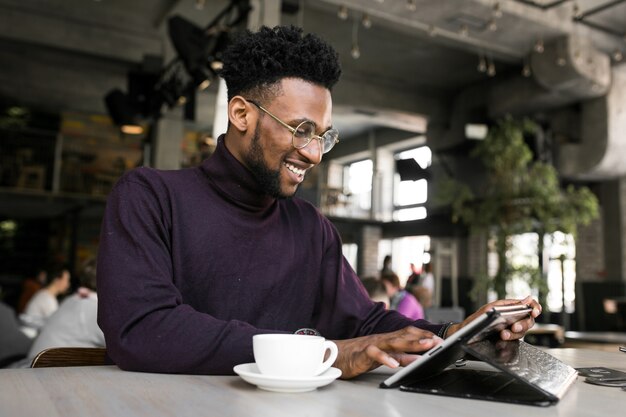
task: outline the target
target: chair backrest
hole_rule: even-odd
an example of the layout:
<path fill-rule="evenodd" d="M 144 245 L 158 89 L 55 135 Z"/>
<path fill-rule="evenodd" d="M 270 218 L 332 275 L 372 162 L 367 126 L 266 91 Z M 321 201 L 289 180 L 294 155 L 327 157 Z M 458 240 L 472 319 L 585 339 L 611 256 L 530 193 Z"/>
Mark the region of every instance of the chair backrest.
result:
<path fill-rule="evenodd" d="M 106 364 L 106 348 L 72 347 L 56 347 L 46 349 L 38 353 L 31 363 L 31 368 L 54 367 L 83 366 L 94 366 Z"/>

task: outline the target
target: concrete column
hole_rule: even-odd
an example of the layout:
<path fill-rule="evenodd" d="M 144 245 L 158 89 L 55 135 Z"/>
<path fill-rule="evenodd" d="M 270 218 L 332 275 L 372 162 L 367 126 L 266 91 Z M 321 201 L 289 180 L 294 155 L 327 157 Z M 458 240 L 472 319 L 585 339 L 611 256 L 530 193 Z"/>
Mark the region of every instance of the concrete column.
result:
<path fill-rule="evenodd" d="M 624 271 L 624 225 L 626 221 L 626 185 L 624 179 L 619 179 L 615 180 L 603 182 L 600 188 L 600 199 L 602 207 L 602 215 L 604 226 L 604 257 L 606 276 L 605 280 L 610 281 L 623 281 L 625 276 Z"/>
<path fill-rule="evenodd" d="M 600 217 L 588 225 L 579 227 L 576 242 L 576 280 L 581 282 L 598 281 L 602 281 L 605 270 L 605 256 L 603 222 L 603 216 L 601 211 Z"/>
<path fill-rule="evenodd" d="M 155 127 L 156 131 L 154 136 L 153 143 L 154 148 L 152 160 L 154 168 L 163 169 L 179 169 L 181 158 L 181 145 L 184 133 L 184 121 L 181 115 L 177 111 L 171 111 L 166 117 L 160 118 Z"/>
<path fill-rule="evenodd" d="M 487 273 L 488 269 L 488 246 L 487 241 L 488 237 L 486 231 L 479 234 L 471 234 L 467 239 L 468 252 L 467 255 L 467 262 L 468 276 L 473 277 L 475 280 Z M 487 293 L 484 292 L 480 294 L 479 293 L 476 302 L 477 305 L 481 305 L 487 302 Z"/>
<path fill-rule="evenodd" d="M 360 277 L 373 276 L 379 276 L 378 253 L 378 244 L 382 237 L 382 227 L 371 225 L 362 226 L 361 233 L 361 241 L 359 246 L 358 265 L 358 272 Z"/>
<path fill-rule="evenodd" d="M 624 241 L 626 238 L 626 176 L 619 179 L 619 198 L 620 206 L 619 210 L 620 214 L 619 218 L 620 220 L 620 233 L 621 243 L 620 247 L 621 251 L 620 253 L 621 267 L 621 280 L 626 282 L 626 242 Z"/>

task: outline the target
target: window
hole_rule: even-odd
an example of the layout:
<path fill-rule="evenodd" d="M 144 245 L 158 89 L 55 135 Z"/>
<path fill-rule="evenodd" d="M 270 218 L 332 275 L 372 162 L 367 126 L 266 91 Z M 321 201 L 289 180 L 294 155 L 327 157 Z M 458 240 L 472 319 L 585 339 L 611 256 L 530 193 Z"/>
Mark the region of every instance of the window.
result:
<path fill-rule="evenodd" d="M 411 273 L 410 264 L 413 263 L 420 269 L 424 263 L 430 262 L 430 255 L 429 253 L 431 241 L 429 236 L 407 236 L 390 240 L 386 239 L 380 240 L 378 246 L 378 265 L 382 266 L 384 256 L 388 255 L 392 255 L 392 263 L 391 268 L 398 276 L 403 287 Z"/>
<path fill-rule="evenodd" d="M 427 217 L 427 211 L 424 205 L 427 201 L 428 197 L 428 182 L 425 178 L 413 181 L 400 181 L 399 174 L 394 181 L 394 220 L 401 221 L 405 221 L 423 219 Z M 431 165 L 432 157 L 432 153 L 429 147 L 425 146 L 420 147 L 400 152 L 395 155 L 395 159 L 407 159 L 414 158 L 420 167 L 424 169 Z"/>
<path fill-rule="evenodd" d="M 576 271 L 575 252 L 575 243 L 572 235 L 559 232 L 550 235 L 546 235 L 544 240 L 545 244 L 547 259 L 547 268 L 548 286 L 549 290 L 547 302 L 548 306 L 551 311 L 563 311 L 563 307 L 567 313 L 574 312 Z"/>
<path fill-rule="evenodd" d="M 343 243 L 342 246 L 342 252 L 344 256 L 355 272 L 357 269 L 358 245 L 354 243 Z"/>
<path fill-rule="evenodd" d="M 565 304 L 565 311 L 569 313 L 574 312 L 576 271 L 575 254 L 575 244 L 573 236 L 558 231 L 552 234 L 544 236 L 544 274 L 547 278 L 548 291 L 547 306 L 550 311 L 558 312 L 562 311 Z M 512 241 L 511 249 L 508 255 L 512 266 L 520 268 L 525 266 L 535 268 L 539 267 L 539 257 L 537 253 L 539 236 L 535 233 L 526 233 L 510 237 Z M 530 286 L 527 280 L 520 276 L 512 278 L 507 287 L 507 296 L 511 298 L 522 298 L 530 294 L 538 297 L 538 290 Z M 497 269 L 497 254 L 490 249 L 488 267 L 489 275 L 494 276 Z M 491 294 L 489 299 L 495 299 L 495 294 Z"/>
<path fill-rule="evenodd" d="M 345 165 L 344 170 L 344 193 L 349 196 L 349 200 L 346 209 L 349 214 L 353 217 L 369 217 L 369 212 L 371 208 L 372 183 L 373 171 L 373 160 L 367 159 Z"/>

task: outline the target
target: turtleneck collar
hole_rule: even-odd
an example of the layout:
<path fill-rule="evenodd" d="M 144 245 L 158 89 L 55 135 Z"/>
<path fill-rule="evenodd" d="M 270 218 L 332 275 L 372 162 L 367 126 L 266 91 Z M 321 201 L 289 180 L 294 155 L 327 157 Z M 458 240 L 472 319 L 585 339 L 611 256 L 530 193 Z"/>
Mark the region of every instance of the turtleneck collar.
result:
<path fill-rule="evenodd" d="M 215 151 L 212 156 L 203 162 L 200 168 L 206 175 L 214 188 L 228 201 L 237 206 L 249 211 L 261 211 L 267 209 L 275 203 L 276 198 L 270 196 L 261 189 L 258 182 L 250 171 L 237 160 L 230 152 L 225 145 L 224 140 L 224 134 L 218 138 L 218 143 Z"/>

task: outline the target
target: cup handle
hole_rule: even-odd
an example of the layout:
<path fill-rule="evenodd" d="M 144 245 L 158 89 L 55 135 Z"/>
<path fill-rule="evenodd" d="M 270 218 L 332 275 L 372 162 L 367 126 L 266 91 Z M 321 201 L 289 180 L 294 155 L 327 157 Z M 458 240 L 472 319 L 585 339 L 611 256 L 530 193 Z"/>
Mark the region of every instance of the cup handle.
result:
<path fill-rule="evenodd" d="M 324 357 L 326 354 L 326 350 L 330 351 L 329 357 L 321 364 L 316 373 L 316 375 L 320 375 L 329 369 L 334 363 L 338 355 L 338 348 L 336 344 L 332 341 L 326 340 L 324 343 Z"/>

